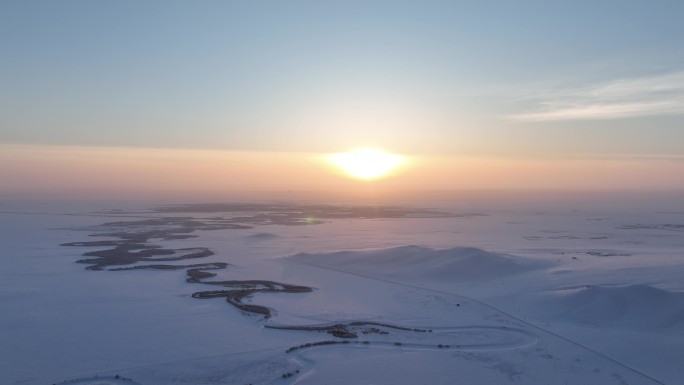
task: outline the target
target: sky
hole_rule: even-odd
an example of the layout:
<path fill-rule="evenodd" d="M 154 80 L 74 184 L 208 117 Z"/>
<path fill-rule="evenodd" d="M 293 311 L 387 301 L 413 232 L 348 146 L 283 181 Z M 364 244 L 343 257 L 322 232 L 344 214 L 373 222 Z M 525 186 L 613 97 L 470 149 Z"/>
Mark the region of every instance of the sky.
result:
<path fill-rule="evenodd" d="M 14 1 L 0 2 L 0 158 L 0 191 L 102 189 L 135 190 L 146 179 L 150 190 L 182 190 L 191 176 L 198 190 L 227 191 L 257 189 L 288 190 L 330 188 L 365 188 L 323 165 L 321 155 L 361 147 L 375 147 L 410 157 L 409 167 L 381 184 L 396 189 L 529 188 L 616 188 L 684 189 L 684 182 L 671 176 L 684 174 L 684 33 L 682 1 L 187 1 Z M 88 171 L 94 160 L 107 174 Z M 215 183 L 229 178 L 234 185 Z"/>

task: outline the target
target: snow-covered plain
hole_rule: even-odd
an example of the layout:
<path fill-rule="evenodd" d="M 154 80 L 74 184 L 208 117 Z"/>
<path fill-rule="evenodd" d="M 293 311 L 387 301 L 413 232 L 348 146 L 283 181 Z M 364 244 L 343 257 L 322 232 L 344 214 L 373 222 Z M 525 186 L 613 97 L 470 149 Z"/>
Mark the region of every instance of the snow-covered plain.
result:
<path fill-rule="evenodd" d="M 347 206 L 194 206 L 157 210 L 147 203 L 49 203 L 7 200 L 0 208 L 0 238 L 3 250 L 0 272 L 0 383 L 5 384 L 408 384 L 679 384 L 684 374 L 684 209 L 679 199 L 619 202 L 615 200 L 583 201 L 570 199 L 549 201 L 423 202 L 431 210 L 378 211 L 371 206 L 349 211 Z M 145 248 L 125 237 L 133 233 L 150 235 L 142 241 L 173 253 L 152 258 L 171 258 L 207 248 L 215 254 L 188 260 L 139 259 L 90 271 L 75 261 L 94 257 L 82 255 L 126 243 L 135 253 Z M 270 316 L 238 309 L 221 298 L 193 298 L 192 293 L 228 288 L 210 282 L 231 282 L 231 291 L 247 289 L 261 290 L 244 297 L 244 304 L 267 308 Z M 217 274 L 186 283 L 188 269 L 167 267 L 226 262 L 227 268 L 198 271 Z M 309 292 L 279 292 L 281 283 L 313 289 Z M 112 271 L 108 270 L 163 263 L 165 268 Z M 113 242 L 108 246 L 79 245 L 92 241 Z M 356 335 L 333 334 L 332 329 Z M 270 281 L 277 290 L 266 291 Z"/>

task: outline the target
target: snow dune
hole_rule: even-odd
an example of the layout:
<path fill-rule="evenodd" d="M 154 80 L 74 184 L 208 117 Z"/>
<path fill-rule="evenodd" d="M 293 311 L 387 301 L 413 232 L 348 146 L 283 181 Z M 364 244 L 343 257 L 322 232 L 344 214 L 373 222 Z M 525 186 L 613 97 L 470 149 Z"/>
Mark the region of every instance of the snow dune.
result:
<path fill-rule="evenodd" d="M 411 245 L 385 249 L 358 251 L 344 251 L 329 253 L 302 253 L 289 257 L 294 260 L 322 267 L 373 276 L 408 281 L 438 281 L 443 282 L 458 281 L 487 280 L 520 273 L 541 268 L 548 266 L 548 264 L 530 259 L 508 255 L 488 252 L 481 249 L 469 247 L 457 247 L 446 249 L 437 249 Z"/>
<path fill-rule="evenodd" d="M 543 310 L 551 318 L 560 322 L 574 322 L 586 324 L 598 327 L 606 327 L 633 330 L 645 330 L 662 329 L 676 327 L 684 327 L 684 293 L 668 291 L 645 285 L 634 285 L 617 287 L 589 285 L 579 287 L 562 289 L 549 293 L 541 294 L 536 301 L 537 309 Z"/>
<path fill-rule="evenodd" d="M 137 382 L 136 382 L 129 378 L 121 377 L 117 375 L 116 376 L 92 377 L 69 380 L 63 382 L 55 385 L 141 385 Z"/>

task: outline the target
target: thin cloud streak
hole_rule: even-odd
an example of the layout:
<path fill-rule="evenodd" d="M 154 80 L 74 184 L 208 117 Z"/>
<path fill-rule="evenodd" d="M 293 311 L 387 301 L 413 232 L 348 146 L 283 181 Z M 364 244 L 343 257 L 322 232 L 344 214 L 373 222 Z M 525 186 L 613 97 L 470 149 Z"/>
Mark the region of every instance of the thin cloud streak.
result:
<path fill-rule="evenodd" d="M 642 116 L 684 114 L 684 71 L 663 75 L 630 79 L 625 79 L 575 89 L 551 91 L 535 95 L 530 98 L 542 107 L 539 111 L 514 115 L 509 118 L 515 121 L 531 122 L 577 120 L 598 120 L 617 119 Z"/>

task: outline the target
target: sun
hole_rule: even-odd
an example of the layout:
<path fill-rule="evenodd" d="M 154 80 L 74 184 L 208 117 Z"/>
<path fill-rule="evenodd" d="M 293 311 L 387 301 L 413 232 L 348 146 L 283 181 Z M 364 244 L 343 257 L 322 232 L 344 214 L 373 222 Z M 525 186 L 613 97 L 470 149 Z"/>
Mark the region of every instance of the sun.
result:
<path fill-rule="evenodd" d="M 329 161 L 354 178 L 365 180 L 375 180 L 387 176 L 394 170 L 404 162 L 404 157 L 371 148 L 361 148 L 347 152 L 332 154 L 328 157 Z"/>

